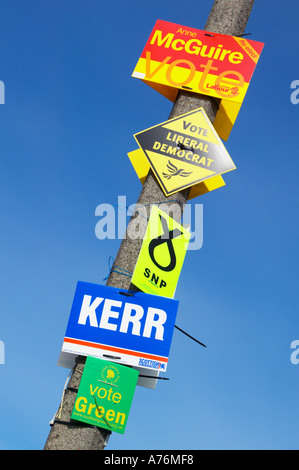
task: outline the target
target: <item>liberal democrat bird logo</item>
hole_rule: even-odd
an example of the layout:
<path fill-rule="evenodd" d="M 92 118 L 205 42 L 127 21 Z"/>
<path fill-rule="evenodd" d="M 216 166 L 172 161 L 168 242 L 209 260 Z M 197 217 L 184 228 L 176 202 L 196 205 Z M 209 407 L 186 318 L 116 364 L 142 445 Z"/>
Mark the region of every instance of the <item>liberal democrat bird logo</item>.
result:
<path fill-rule="evenodd" d="M 182 169 L 178 169 L 171 161 L 168 161 L 167 167 L 169 171 L 169 173 L 166 173 L 162 172 L 163 177 L 167 179 L 169 179 L 175 176 L 187 177 L 188 176 L 193 173 L 192 172 L 187 172 Z"/>

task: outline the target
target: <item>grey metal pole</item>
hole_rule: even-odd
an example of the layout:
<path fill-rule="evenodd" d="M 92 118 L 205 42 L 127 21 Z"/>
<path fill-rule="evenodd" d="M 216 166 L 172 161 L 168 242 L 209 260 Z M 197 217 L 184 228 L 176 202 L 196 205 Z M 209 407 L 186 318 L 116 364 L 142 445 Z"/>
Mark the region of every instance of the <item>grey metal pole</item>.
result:
<path fill-rule="evenodd" d="M 85 362 L 86 357 L 78 357 L 76 366 L 73 371 L 59 409 L 60 413 L 59 417 L 52 426 L 43 450 L 104 450 L 111 432 L 101 428 L 71 423 L 70 419 Z M 205 26 L 204 30 L 222 34 L 241 36 L 244 32 L 255 0 L 215 0 Z M 172 214 L 178 222 L 182 216 L 184 205 L 188 202 L 189 188 L 167 198 L 164 194 L 151 170 L 150 170 L 143 186 L 136 206 L 148 207 L 148 216 L 150 205 L 156 202 L 162 202 L 169 206 L 175 198 L 177 202 L 176 208 L 180 208 Z M 187 91 L 180 91 L 169 115 L 170 119 L 198 108 L 203 107 L 211 122 L 214 122 L 218 107 L 217 99 Z M 116 257 L 114 264 L 133 273 L 142 243 L 142 227 L 138 226 L 139 238 L 132 238 L 129 233 L 123 239 Z M 130 278 L 113 271 L 109 275 L 106 285 L 126 289 L 137 290 L 130 282 Z M 128 229 L 137 216 L 134 214 L 129 222 Z M 143 229 L 145 234 L 146 225 Z"/>

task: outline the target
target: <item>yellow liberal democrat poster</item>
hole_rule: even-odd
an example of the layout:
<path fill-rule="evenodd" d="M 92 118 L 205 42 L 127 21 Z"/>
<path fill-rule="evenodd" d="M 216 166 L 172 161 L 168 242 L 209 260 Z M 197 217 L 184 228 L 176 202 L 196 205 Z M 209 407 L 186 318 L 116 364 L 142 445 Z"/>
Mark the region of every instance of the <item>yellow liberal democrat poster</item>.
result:
<path fill-rule="evenodd" d="M 191 187 L 209 179 L 235 169 L 236 167 L 203 108 L 199 108 L 159 124 L 134 135 L 137 142 L 144 153 L 165 195 L 169 196 L 186 188 Z"/>
<path fill-rule="evenodd" d="M 150 294 L 159 295 L 166 297 L 173 297 L 175 293 L 176 288 L 190 239 L 190 232 L 167 214 L 161 210 L 157 206 L 153 206 L 151 212 L 147 229 L 132 278 L 132 283 L 142 291 Z"/>

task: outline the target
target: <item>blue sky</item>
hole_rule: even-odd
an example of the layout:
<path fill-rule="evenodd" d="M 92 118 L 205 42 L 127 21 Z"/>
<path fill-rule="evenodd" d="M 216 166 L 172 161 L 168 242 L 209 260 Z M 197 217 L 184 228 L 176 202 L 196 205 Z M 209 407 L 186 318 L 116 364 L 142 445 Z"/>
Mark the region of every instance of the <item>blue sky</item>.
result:
<path fill-rule="evenodd" d="M 5 364 L 0 365 L 0 449 L 42 449 L 50 430 L 49 423 L 58 407 L 68 370 L 56 366 L 78 280 L 103 284 L 108 272 L 108 259 L 117 253 L 120 240 L 99 240 L 95 234 L 95 208 L 102 203 L 117 204 L 118 195 L 126 196 L 128 205 L 135 203 L 142 188 L 126 155 L 137 147 L 132 134 L 167 120 L 173 104 L 140 81 L 130 76 L 157 18 L 202 30 L 213 4 L 212 0 L 200 1 L 154 0 L 150 2 L 112 0 L 103 4 L 93 0 L 3 1 L 0 5 L 0 79 L 5 85 L 5 105 L 0 105 L 1 259 L 0 284 L 0 340 L 5 344 Z M 277 1 L 256 0 L 246 31 L 251 33 L 250 39 L 264 42 L 265 46 L 234 128 L 225 145 L 238 169 L 225 175 L 226 186 L 191 202 L 203 205 L 204 228 L 202 249 L 187 253 L 176 294 L 180 303 L 177 324 L 207 345 L 206 350 L 174 330 L 166 381 L 160 381 L 154 391 L 137 386 L 125 435 L 112 434 L 106 449 L 298 449 L 299 435 L 299 366 L 291 363 L 291 342 L 299 338 L 297 297 L 298 283 L 298 185 L 298 106 L 290 103 L 291 82 L 299 78 L 297 24 L 299 4 L 291 0 Z"/>

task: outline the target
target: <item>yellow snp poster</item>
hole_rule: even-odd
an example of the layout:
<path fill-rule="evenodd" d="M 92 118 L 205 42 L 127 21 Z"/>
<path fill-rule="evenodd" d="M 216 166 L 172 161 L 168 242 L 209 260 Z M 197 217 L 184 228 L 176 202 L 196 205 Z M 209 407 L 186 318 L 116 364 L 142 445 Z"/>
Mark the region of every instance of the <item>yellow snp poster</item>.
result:
<path fill-rule="evenodd" d="M 181 271 L 190 239 L 190 232 L 167 214 L 156 206 L 153 206 L 151 212 L 146 232 L 140 252 L 132 278 L 132 283 L 142 291 L 150 294 L 159 295 L 166 297 L 174 297 L 177 284 Z"/>

